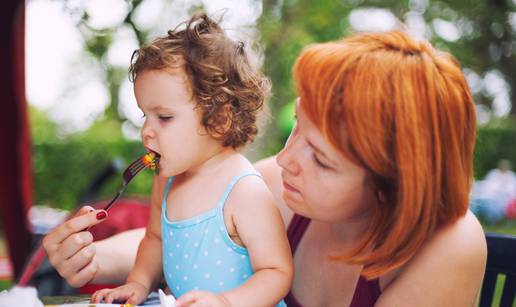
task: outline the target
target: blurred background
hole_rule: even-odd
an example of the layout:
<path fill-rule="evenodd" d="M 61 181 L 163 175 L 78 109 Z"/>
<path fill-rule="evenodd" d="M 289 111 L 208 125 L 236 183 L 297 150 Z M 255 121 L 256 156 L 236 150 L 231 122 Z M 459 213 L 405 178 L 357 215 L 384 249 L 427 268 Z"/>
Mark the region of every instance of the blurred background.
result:
<path fill-rule="evenodd" d="M 511 170 L 516 164 L 516 0 L 462 0 L 445 1 L 423 0 L 327 0 L 321 1 L 299 0 L 204 0 L 27 0 L 25 10 L 25 78 L 31 134 L 34 195 L 34 207 L 29 214 L 33 231 L 44 232 L 62 219 L 65 213 L 86 199 L 111 197 L 120 183 L 119 170 L 144 152 L 139 139 L 139 130 L 142 124 L 141 112 L 137 108 L 127 73 L 131 53 L 140 45 L 176 26 L 196 10 L 203 9 L 213 16 L 223 16 L 222 25 L 232 37 L 246 42 L 246 46 L 254 51 L 256 58 L 272 81 L 273 94 L 269 102 L 270 115 L 265 120 L 258 140 L 246 149 L 246 154 L 252 161 L 277 153 L 287 138 L 293 123 L 293 102 L 295 95 L 291 80 L 291 67 L 300 50 L 310 43 L 337 39 L 358 31 L 384 31 L 403 27 L 416 36 L 428 39 L 438 48 L 451 52 L 461 63 L 477 105 L 478 135 L 475 153 L 475 184 L 472 193 L 472 209 L 479 217 L 487 231 L 516 234 L 516 177 Z M 145 172 L 133 181 L 125 193 L 134 195 L 149 195 L 152 173 Z M 8 286 L 10 273 L 5 244 L 2 239 L 0 246 L 0 288 Z"/>

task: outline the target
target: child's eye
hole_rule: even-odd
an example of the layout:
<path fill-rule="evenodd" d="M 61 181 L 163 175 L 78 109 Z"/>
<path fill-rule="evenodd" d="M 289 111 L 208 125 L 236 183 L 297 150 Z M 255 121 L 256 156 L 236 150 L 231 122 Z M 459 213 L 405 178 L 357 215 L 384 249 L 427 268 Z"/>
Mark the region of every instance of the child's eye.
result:
<path fill-rule="evenodd" d="M 166 115 L 158 115 L 159 120 L 165 122 L 166 122 L 172 119 L 173 117 L 174 116 Z"/>
<path fill-rule="evenodd" d="M 323 163 L 319 160 L 315 154 L 313 155 L 313 159 L 318 166 L 324 169 L 328 169 L 329 167 L 329 166 Z"/>

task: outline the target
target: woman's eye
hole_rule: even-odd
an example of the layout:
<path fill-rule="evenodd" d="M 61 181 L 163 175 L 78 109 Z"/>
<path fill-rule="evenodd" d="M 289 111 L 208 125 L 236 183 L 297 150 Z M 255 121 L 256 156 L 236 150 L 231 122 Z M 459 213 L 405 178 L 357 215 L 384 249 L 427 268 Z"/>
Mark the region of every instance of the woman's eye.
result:
<path fill-rule="evenodd" d="M 328 169 L 329 167 L 329 166 L 323 163 L 319 160 L 315 154 L 313 155 L 313 159 L 318 166 L 324 169 Z"/>

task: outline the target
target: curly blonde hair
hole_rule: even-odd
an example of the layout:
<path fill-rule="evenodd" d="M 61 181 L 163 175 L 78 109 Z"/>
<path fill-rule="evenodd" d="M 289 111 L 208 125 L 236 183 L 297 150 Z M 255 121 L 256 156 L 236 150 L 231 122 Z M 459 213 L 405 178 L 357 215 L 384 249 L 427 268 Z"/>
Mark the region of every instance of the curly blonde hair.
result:
<path fill-rule="evenodd" d="M 251 142 L 258 133 L 257 116 L 263 108 L 270 91 L 270 82 L 252 62 L 246 50 L 244 43 L 230 39 L 216 21 L 210 18 L 204 13 L 198 13 L 174 29 L 168 31 L 168 36 L 160 37 L 133 52 L 129 71 L 131 81 L 136 80 L 138 74 L 146 70 L 156 70 L 176 68 L 180 67 L 184 70 L 189 80 L 196 105 L 201 111 L 201 123 L 211 136 L 221 141 L 224 146 L 239 147 Z"/>

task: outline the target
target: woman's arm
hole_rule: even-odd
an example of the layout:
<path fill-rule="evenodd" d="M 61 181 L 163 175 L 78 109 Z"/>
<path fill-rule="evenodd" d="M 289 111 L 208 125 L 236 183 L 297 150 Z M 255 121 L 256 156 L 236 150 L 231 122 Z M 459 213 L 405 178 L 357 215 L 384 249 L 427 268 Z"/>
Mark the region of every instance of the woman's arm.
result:
<path fill-rule="evenodd" d="M 130 271 L 133 268 L 139 244 L 145 234 L 145 228 L 138 228 L 122 232 L 106 239 L 94 243 L 96 250 L 95 258 L 98 264 L 98 270 L 91 283 L 104 284 L 112 284 L 116 285 L 123 284 L 126 280 Z"/>
<path fill-rule="evenodd" d="M 447 226 L 437 232 L 422 246 L 420 250 L 412 260 L 399 270 L 399 274 L 387 285 L 383 285 L 384 289 L 375 306 L 458 306 L 473 306 L 481 286 L 485 269 L 487 254 L 487 250 L 484 233 L 478 221 L 472 213 L 468 212 L 465 216 L 452 225 Z"/>

